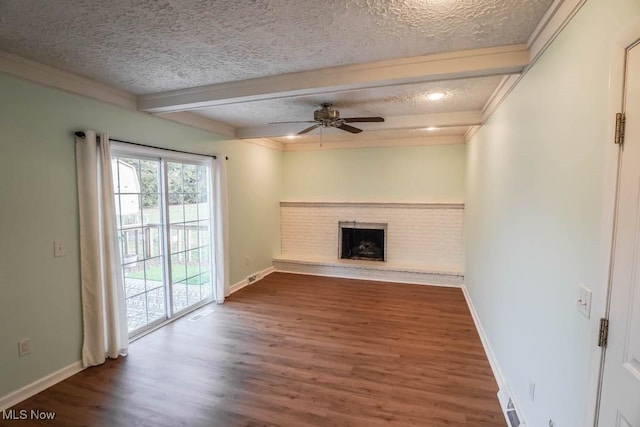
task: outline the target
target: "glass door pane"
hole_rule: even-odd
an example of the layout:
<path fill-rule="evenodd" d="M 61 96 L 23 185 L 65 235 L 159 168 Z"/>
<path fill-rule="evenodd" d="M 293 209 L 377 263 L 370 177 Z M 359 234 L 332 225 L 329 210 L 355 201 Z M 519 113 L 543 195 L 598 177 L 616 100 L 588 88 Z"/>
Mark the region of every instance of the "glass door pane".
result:
<path fill-rule="evenodd" d="M 212 298 L 213 291 L 211 273 L 211 260 L 209 256 L 210 246 L 210 208 L 208 202 L 210 189 L 209 174 L 205 166 L 194 164 L 167 161 L 168 209 L 169 223 L 170 249 L 171 289 L 174 314 L 202 301 Z"/>
<path fill-rule="evenodd" d="M 128 332 L 133 335 L 168 317 L 165 294 L 163 238 L 164 234 L 160 166 L 160 159 L 151 160 L 129 157 L 113 157 L 112 162 L 116 212 L 123 281 L 127 310 Z"/>

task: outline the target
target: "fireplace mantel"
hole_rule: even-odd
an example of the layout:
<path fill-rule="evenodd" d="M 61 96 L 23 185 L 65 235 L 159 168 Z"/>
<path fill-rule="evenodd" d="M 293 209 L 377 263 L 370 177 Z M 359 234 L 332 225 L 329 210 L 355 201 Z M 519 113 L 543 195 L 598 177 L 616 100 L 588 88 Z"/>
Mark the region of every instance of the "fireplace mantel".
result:
<path fill-rule="evenodd" d="M 346 207 L 373 208 L 403 208 L 426 209 L 464 209 L 464 203 L 434 202 L 384 202 L 380 201 L 372 202 L 357 202 L 335 201 L 280 201 L 280 207 L 335 207 L 333 208 Z"/>

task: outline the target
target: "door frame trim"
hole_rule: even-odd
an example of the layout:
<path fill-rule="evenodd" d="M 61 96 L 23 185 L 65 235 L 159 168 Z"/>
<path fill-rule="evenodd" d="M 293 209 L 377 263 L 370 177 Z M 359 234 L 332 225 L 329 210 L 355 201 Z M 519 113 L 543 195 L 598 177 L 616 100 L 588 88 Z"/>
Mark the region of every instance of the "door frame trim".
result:
<path fill-rule="evenodd" d="M 606 131 L 605 152 L 604 188 L 603 195 L 600 257 L 603 261 L 603 279 L 598 287 L 600 297 L 594 300 L 593 313 L 599 314 L 592 323 L 592 348 L 590 360 L 588 388 L 588 398 L 585 410 L 585 420 L 591 420 L 594 427 L 598 427 L 598 420 L 605 349 L 597 346 L 599 323 L 596 319 L 608 315 L 611 289 L 611 275 L 613 259 L 613 249 L 615 226 L 615 221 L 617 210 L 617 193 L 619 166 L 620 146 L 613 144 L 613 136 L 615 132 L 615 114 L 621 112 L 624 107 L 624 98 L 627 49 L 636 43 L 640 38 L 640 17 L 618 34 L 613 43 L 609 65 L 608 111 Z"/>

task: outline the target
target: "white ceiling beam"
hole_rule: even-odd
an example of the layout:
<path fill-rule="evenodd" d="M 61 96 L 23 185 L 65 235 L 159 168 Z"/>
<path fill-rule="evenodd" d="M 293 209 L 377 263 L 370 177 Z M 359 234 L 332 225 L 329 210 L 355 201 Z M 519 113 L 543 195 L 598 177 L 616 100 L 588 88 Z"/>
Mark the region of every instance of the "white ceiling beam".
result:
<path fill-rule="evenodd" d="M 138 109 L 153 113 L 184 111 L 242 102 L 336 92 L 348 90 L 381 87 L 392 85 L 518 73 L 529 64 L 529 50 L 525 44 L 453 52 L 349 65 L 222 83 L 138 96 Z"/>
<path fill-rule="evenodd" d="M 481 111 L 461 111 L 463 112 L 443 113 L 387 117 L 383 123 L 376 123 L 368 126 L 376 126 L 374 131 L 406 129 L 412 129 L 430 127 L 475 126 L 483 123 L 483 117 Z M 280 137 L 294 134 L 311 125 L 306 123 L 278 124 L 241 128 L 236 129 L 236 138 L 244 139 L 249 138 L 263 138 Z M 367 126 L 364 124 L 355 124 L 355 126 Z"/>

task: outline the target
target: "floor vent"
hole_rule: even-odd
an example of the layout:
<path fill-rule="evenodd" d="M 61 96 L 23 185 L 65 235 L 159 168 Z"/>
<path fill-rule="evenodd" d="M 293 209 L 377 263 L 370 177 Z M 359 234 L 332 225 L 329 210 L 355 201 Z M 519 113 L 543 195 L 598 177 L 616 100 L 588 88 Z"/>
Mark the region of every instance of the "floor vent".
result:
<path fill-rule="evenodd" d="M 215 312 L 215 310 L 213 309 L 206 309 L 192 316 L 187 319 L 189 321 L 196 321 L 200 320 L 205 317 Z"/>
<path fill-rule="evenodd" d="M 526 427 L 526 425 L 521 419 L 516 408 L 514 403 L 512 399 L 503 389 L 498 392 L 498 399 L 504 415 L 509 427 Z"/>
<path fill-rule="evenodd" d="M 519 417 L 511 399 L 510 397 L 509 400 L 506 413 L 507 418 L 510 424 L 510 427 L 520 427 L 521 425 Z"/>

